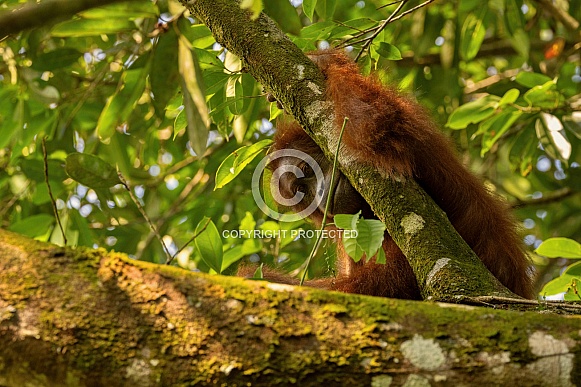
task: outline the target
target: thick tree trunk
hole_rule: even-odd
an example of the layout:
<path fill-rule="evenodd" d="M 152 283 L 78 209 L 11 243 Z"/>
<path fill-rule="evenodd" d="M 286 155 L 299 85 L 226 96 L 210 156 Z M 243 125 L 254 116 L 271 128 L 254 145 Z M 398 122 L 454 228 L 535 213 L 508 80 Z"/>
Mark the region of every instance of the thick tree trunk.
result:
<path fill-rule="evenodd" d="M 36 241 L 0 230 L 0 386 L 119 386 L 191 385 L 264 386 L 299 384 L 304 386 L 337 385 L 351 386 L 426 385 L 486 385 L 571 386 L 581 380 L 581 350 L 579 318 L 527 312 L 502 311 L 464 306 L 395 300 L 344 294 L 188 272 L 177 268 L 134 261 L 121 254 L 89 249 L 67 249 Z"/>

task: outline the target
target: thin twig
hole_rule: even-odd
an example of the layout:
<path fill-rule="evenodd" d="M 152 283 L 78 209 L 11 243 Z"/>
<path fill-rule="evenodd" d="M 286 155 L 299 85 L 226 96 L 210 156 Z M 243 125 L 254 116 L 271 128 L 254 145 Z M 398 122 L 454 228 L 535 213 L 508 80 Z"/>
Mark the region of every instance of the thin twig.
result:
<path fill-rule="evenodd" d="M 0 218 L 1 220 L 4 216 L 13 205 L 27 192 L 30 187 L 30 181 L 28 181 L 25 187 L 17 194 L 13 196 L 7 204 L 0 209 Z"/>
<path fill-rule="evenodd" d="M 355 45 L 366 41 L 370 38 L 364 38 L 365 35 L 370 33 L 375 32 L 379 29 L 385 28 L 385 26 L 381 27 L 385 21 L 382 24 L 375 27 L 372 27 L 366 30 L 361 31 L 350 38 L 347 39 L 336 47 L 345 47 L 349 45 Z M 437 0 L 428 0 L 404 12 L 397 16 L 392 17 L 390 21 L 387 24 L 394 22 L 419 9 L 428 5 Z M 391 4 L 395 4 L 395 2 Z M 379 34 L 379 32 L 376 33 Z M 439 53 L 438 56 L 439 59 Z"/>
<path fill-rule="evenodd" d="M 394 12 L 385 20 L 381 23 L 373 34 L 368 38 L 359 52 L 356 57 L 354 61 L 358 61 L 358 60 L 364 52 L 366 52 L 373 41 L 394 18 L 397 14 L 409 0 L 402 0 Z"/>
<path fill-rule="evenodd" d="M 209 217 L 203 227 L 190 238 L 174 255 L 174 256 L 169 259 L 166 263 L 167 265 L 171 264 L 172 260 L 185 248 L 192 242 L 202 233 L 206 230 L 207 227 L 211 220 Z"/>
<path fill-rule="evenodd" d="M 343 22 L 337 20 L 335 23 L 341 26 L 357 31 L 364 34 L 367 33 L 367 30 L 363 30 L 347 24 Z M 368 19 L 368 20 L 373 21 L 372 19 Z"/>
<path fill-rule="evenodd" d="M 392 18 L 391 22 L 397 21 L 398 20 L 415 11 L 428 5 L 437 0 L 428 0 L 408 10 L 393 18 Z"/>
<path fill-rule="evenodd" d="M 464 94 L 470 94 L 486 88 L 505 79 L 511 78 L 515 76 L 523 70 L 520 69 L 510 69 L 495 75 L 489 77 L 482 80 L 478 82 L 467 85 L 464 89 Z"/>
<path fill-rule="evenodd" d="M 581 310 L 581 304 L 574 302 L 569 302 L 554 300 L 533 300 L 518 298 L 514 298 L 495 296 L 479 296 L 475 297 L 467 297 L 466 301 L 472 302 L 477 304 L 481 303 L 489 305 L 500 305 L 504 304 L 509 305 L 527 305 L 535 307 L 549 307 L 573 311 L 577 313 Z"/>
<path fill-rule="evenodd" d="M 166 221 L 179 212 L 181 206 L 191 193 L 194 187 L 205 179 L 206 175 L 203 170 L 199 170 L 197 174 L 189 181 L 181 192 L 176 200 L 175 199 L 169 209 L 163 213 L 160 217 L 155 220 L 156 229 L 161 229 Z M 155 234 L 151 231 L 140 245 L 140 247 L 136 253 L 136 259 L 140 259 L 143 253 L 148 247 L 155 236 Z M 203 181 L 203 185 L 207 183 L 207 181 Z"/>
<path fill-rule="evenodd" d="M 323 216 L 321 227 L 314 245 L 312 251 L 307 259 L 303 273 L 301 277 L 300 284 L 302 286 L 306 277 L 310 263 L 312 259 L 316 253 L 322 239 L 323 231 L 325 228 L 328 214 L 328 210 L 330 206 L 331 200 L 334 194 L 335 182 L 335 175 L 337 170 L 338 158 L 339 151 L 342 140 L 343 134 L 347 123 L 349 119 L 345 116 L 341 130 L 337 146 L 335 153 L 332 172 L 327 199 Z"/>
<path fill-rule="evenodd" d="M 378 7 L 377 6 L 376 10 L 379 10 L 390 6 L 398 3 L 402 1 L 400 0 L 396 0 L 398 1 L 394 1 Z"/>
<path fill-rule="evenodd" d="M 578 193 L 567 187 L 546 195 L 541 198 L 537 199 L 519 200 L 511 204 L 511 207 L 514 209 L 530 206 L 537 205 L 541 205 L 548 204 L 560 201 L 573 195 Z"/>
<path fill-rule="evenodd" d="M 54 214 L 62 234 L 65 247 L 67 244 L 67 239 L 65 233 L 58 211 L 55 198 L 54 198 L 49 180 L 48 161 L 46 146 L 46 137 L 43 137 L 42 140 L 43 159 L 44 165 L 44 172 L 45 182 L 47 186 L 53 209 Z"/>
<path fill-rule="evenodd" d="M 537 4 L 538 3 L 546 10 L 550 13 L 564 25 L 566 29 L 573 33 L 579 34 L 578 27 L 579 29 L 579 22 L 571 15 L 564 11 L 559 8 L 549 0 L 537 0 Z"/>
<path fill-rule="evenodd" d="M 161 244 L 166 255 L 166 261 L 171 260 L 171 256 L 168 248 L 164 241 L 159 232 L 147 214 L 139 201 L 134 195 L 128 183 L 121 173 L 122 172 L 118 172 L 118 176 L 121 182 L 124 187 L 128 192 L 132 200 L 137 207 L 139 211 L 150 227 Z"/>

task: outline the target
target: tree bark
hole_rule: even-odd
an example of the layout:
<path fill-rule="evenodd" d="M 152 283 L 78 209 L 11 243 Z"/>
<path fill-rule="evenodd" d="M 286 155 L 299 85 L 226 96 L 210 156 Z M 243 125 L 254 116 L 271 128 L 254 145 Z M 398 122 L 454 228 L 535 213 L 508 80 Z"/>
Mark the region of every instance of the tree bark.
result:
<path fill-rule="evenodd" d="M 516 297 L 491 274 L 451 225 L 446 215 L 421 188 L 413 179 L 399 180 L 387 178 L 374 168 L 339 152 L 340 169 L 371 206 L 374 212 L 386 225 L 388 231 L 408 259 L 418 281 L 422 296 L 426 299 L 456 302 L 466 296 L 486 295 Z M 318 69 L 286 36 L 269 17 L 263 14 L 253 21 L 250 13 L 240 8 L 238 0 L 198 0 L 191 2 L 180 0 L 198 19 L 209 27 L 218 43 L 240 57 L 246 68 L 266 89 L 270 90 L 316 142 L 331 160 L 339 138 L 334 127 L 334 115 L 333 104 L 325 99 L 325 82 Z"/>
<path fill-rule="evenodd" d="M 466 306 L 397 300 L 339 293 L 245 280 L 233 277 L 213 276 L 132 260 L 122 254 L 103 250 L 61 248 L 0 230 L 0 386 L 162 386 L 189 385 L 266 386 L 299 384 L 303 386 L 319 386 L 325 383 L 348 386 L 419 385 L 497 385 L 572 386 L 581 379 L 581 349 L 579 318 L 536 313 L 503 311 Z"/>

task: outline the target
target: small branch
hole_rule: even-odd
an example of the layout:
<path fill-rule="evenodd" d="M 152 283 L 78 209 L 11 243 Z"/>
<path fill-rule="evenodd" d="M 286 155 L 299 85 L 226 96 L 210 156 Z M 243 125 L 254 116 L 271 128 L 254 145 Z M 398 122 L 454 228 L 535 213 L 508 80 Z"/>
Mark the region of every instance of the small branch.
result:
<path fill-rule="evenodd" d="M 346 125 L 349 119 L 345 117 L 340 133 L 334 158 L 333 162 L 332 173 L 324 212 L 320 230 L 322 231 L 318 235 L 312 250 L 309 256 L 306 261 L 303 273 L 301 277 L 300 284 L 302 286 L 306 277 L 307 272 L 311 261 L 317 251 L 319 246 L 322 239 L 322 235 L 327 223 L 328 210 L 330 206 L 331 200 L 334 194 L 335 184 L 335 179 L 336 173 L 338 166 L 338 159 L 340 146 L 342 142 L 342 139 Z"/>
<path fill-rule="evenodd" d="M 475 83 L 468 84 L 464 89 L 464 94 L 469 94 L 473 93 L 490 86 L 505 79 L 513 77 L 517 75 L 521 70 L 519 69 L 510 69 L 501 73 L 491 76 L 480 81 Z"/>
<path fill-rule="evenodd" d="M 353 45 L 361 43 L 366 41 L 370 38 L 362 38 L 367 34 L 375 32 L 378 34 L 385 28 L 384 23 L 386 25 L 400 19 L 409 14 L 415 11 L 420 8 L 424 7 L 436 0 L 428 0 L 423 3 L 408 10 L 397 16 L 392 17 L 389 22 L 384 21 L 379 25 L 375 27 L 372 27 L 366 30 L 357 30 L 360 32 L 340 43 L 337 47 L 345 47 L 349 45 Z M 382 8 L 391 5 L 396 4 L 398 1 L 386 5 L 379 8 Z M 378 28 L 380 31 L 377 32 Z"/>
<path fill-rule="evenodd" d="M 108 4 L 126 1 L 136 1 L 134 0 L 47 0 L 40 2 L 28 2 L 26 5 L 3 11 L 0 15 L 0 39 L 12 34 L 20 32 L 24 30 L 45 25 L 67 19 L 79 12 L 92 8 L 103 6 Z"/>
<path fill-rule="evenodd" d="M 565 27 L 567 29 L 571 32 L 576 32 L 579 36 L 579 32 L 578 30 L 579 26 L 579 22 L 569 14 L 565 12 L 553 4 L 553 2 L 549 0 L 537 0 L 537 4 L 538 3 L 554 17 L 560 21 Z"/>
<path fill-rule="evenodd" d="M 191 179 L 180 193 L 178 197 L 167 211 L 155 221 L 155 229 L 158 230 L 162 228 L 166 221 L 176 214 L 192 191 L 194 187 L 202 181 L 206 175 L 203 170 L 199 170 L 197 174 Z M 134 256 L 139 260 L 155 236 L 153 229 L 146 237 Z M 205 185 L 206 181 L 203 182 Z"/>
<path fill-rule="evenodd" d="M 558 309 L 577 314 L 581 311 L 581 304 L 574 302 L 568 302 L 548 300 L 529 300 L 525 299 L 495 296 L 479 296 L 477 297 L 467 297 L 466 300 L 469 303 L 491 307 L 498 305 L 520 305 L 532 307 L 536 309 L 542 308 L 547 309 Z"/>
<path fill-rule="evenodd" d="M 375 31 L 371 36 L 367 38 L 363 46 L 357 55 L 354 61 L 358 61 L 362 54 L 368 50 L 370 45 L 373 41 L 385 28 L 395 17 L 403 7 L 409 0 L 402 0 L 394 12 L 377 27 Z"/>
<path fill-rule="evenodd" d="M 147 214 L 139 201 L 132 192 L 131 188 L 126 180 L 120 172 L 118 172 L 118 176 L 121 182 L 124 187 L 128 192 L 132 200 L 137 207 L 139 211 L 146 221 L 150 227 L 152 231 L 158 239 L 163 248 L 166 255 L 166 261 L 171 260 L 171 256 L 168 248 L 163 239 Z"/>
<path fill-rule="evenodd" d="M 437 0 L 428 0 L 412 8 L 393 18 L 392 18 L 391 22 L 393 22 L 400 19 L 413 12 L 428 5 Z"/>
<path fill-rule="evenodd" d="M 538 199 L 522 200 L 518 200 L 510 205 L 513 209 L 517 209 L 529 206 L 547 204 L 549 204 L 560 201 L 577 193 L 570 188 L 564 188 L 547 195 L 543 195 L 543 197 Z"/>
<path fill-rule="evenodd" d="M 43 137 L 42 142 L 43 157 L 44 167 L 44 174 L 45 182 L 47 186 L 54 214 L 62 234 L 65 247 L 67 244 L 67 240 L 66 236 L 60 217 L 58 213 L 58 209 L 56 203 L 56 201 L 52 192 L 51 186 L 49 181 L 48 162 L 46 146 L 46 137 Z"/>
<path fill-rule="evenodd" d="M 185 248 L 196 239 L 199 235 L 205 231 L 207 227 L 211 220 L 209 217 L 203 227 L 190 238 L 170 259 L 166 261 L 166 265 L 170 265 L 174 258 Z"/>
<path fill-rule="evenodd" d="M 13 205 L 27 192 L 30 187 L 30 181 L 28 181 L 25 187 L 17 194 L 13 196 L 12 197 L 7 204 L 0 209 L 0 218 L 1 220 L 4 216 Z"/>
<path fill-rule="evenodd" d="M 516 52 L 509 41 L 502 41 L 494 40 L 496 41 L 485 42 L 482 46 L 474 60 L 494 56 L 502 56 L 515 55 Z M 397 65 L 409 67 L 420 65 L 428 66 L 431 65 L 439 65 L 441 62 L 441 56 L 439 52 L 430 54 L 417 58 L 415 57 L 413 52 L 408 53 L 402 53 L 403 59 L 397 61 Z M 541 50 L 546 46 L 546 42 L 538 41 L 531 42 L 531 51 L 536 50 Z"/>
<path fill-rule="evenodd" d="M 384 5 L 382 5 L 376 8 L 376 10 L 379 10 L 390 6 L 398 3 L 402 1 L 403 0 L 399 0 L 395 1 L 388 3 Z"/>

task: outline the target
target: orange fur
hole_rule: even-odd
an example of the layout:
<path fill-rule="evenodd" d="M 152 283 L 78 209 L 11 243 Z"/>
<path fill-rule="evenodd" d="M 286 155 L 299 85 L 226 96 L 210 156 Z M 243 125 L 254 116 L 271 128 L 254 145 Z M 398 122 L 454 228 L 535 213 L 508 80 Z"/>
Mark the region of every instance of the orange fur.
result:
<path fill-rule="evenodd" d="M 374 78 L 361 75 L 356 64 L 338 51 L 320 51 L 309 55 L 327 78 L 327 98 L 334 103 L 337 120 L 336 125 L 337 137 L 345 116 L 349 118 L 343 138 L 344 147 L 356 158 L 368 162 L 386 174 L 413 177 L 444 211 L 455 228 L 497 279 L 513 292 L 526 298 L 533 298 L 532 279 L 528 272 L 530 265 L 516 230 L 516 223 L 505 203 L 487 191 L 479 180 L 464 167 L 456 155 L 450 141 L 436 128 L 423 108 L 415 102 L 392 89 L 382 85 Z M 321 287 L 349 292 L 400 298 L 421 299 L 414 273 L 405 257 L 387 232 L 383 245 L 388 263 L 384 265 L 361 261 L 356 264 L 339 248 L 338 265 L 349 268 L 336 278 L 325 282 Z M 304 151 L 317 159 L 324 157 L 323 153 L 298 124 L 285 124 L 280 127 L 275 138 L 274 149 L 294 148 Z M 321 223 L 322 213 L 318 211 L 311 216 L 316 223 Z"/>

